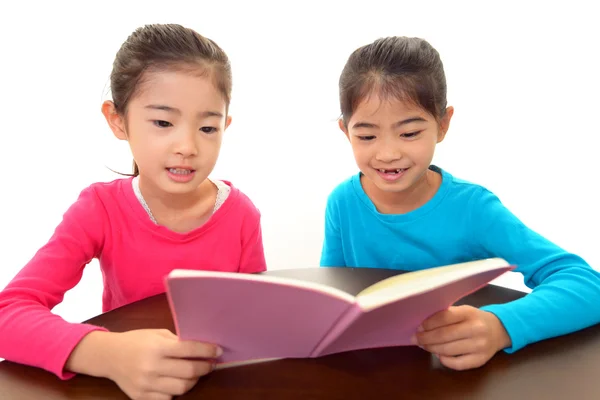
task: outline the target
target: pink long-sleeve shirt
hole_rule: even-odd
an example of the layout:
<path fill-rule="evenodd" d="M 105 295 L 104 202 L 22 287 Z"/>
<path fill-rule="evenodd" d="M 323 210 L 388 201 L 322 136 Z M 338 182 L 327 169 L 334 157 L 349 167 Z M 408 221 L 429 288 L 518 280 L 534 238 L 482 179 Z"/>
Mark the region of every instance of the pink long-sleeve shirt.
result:
<path fill-rule="evenodd" d="M 266 269 L 262 240 L 259 211 L 246 196 L 229 182 L 224 182 L 232 188 L 226 200 L 203 226 L 186 234 L 177 233 L 152 222 L 133 191 L 131 177 L 106 183 L 96 183 L 83 190 L 77 200 L 66 212 L 51 238 L 15 277 L 0 294 L 0 357 L 19 363 L 39 367 L 52 372 L 63 380 L 74 375 L 63 368 L 73 349 L 88 332 L 105 328 L 81 323 L 70 323 L 50 311 L 61 302 L 65 293 L 80 281 L 85 266 L 94 258 L 98 258 L 103 276 L 103 312 L 165 291 L 164 278 L 172 269 L 196 269 L 256 273 Z"/>

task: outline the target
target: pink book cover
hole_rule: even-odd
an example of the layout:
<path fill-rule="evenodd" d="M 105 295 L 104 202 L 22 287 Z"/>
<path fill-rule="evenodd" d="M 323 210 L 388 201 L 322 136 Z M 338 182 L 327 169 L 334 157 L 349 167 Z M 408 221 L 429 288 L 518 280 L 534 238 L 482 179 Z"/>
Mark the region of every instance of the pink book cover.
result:
<path fill-rule="evenodd" d="M 509 269 L 487 271 L 449 283 L 429 291 L 414 294 L 399 301 L 395 301 L 370 309 L 363 309 L 360 304 L 354 304 L 346 319 L 340 322 L 314 352 L 314 356 L 319 356 L 357 349 L 410 345 L 410 339 L 422 322 L 428 317 L 447 308 L 461 298 L 479 289 Z"/>
<path fill-rule="evenodd" d="M 281 358 L 306 358 L 365 348 L 409 345 L 409 339 L 424 319 L 438 311 L 445 309 L 462 297 L 484 286 L 490 281 L 514 268 L 498 258 L 479 262 L 459 264 L 471 266 L 460 270 L 451 270 L 452 266 L 408 273 L 387 279 L 374 285 L 355 296 L 337 289 L 321 284 L 280 277 L 221 272 L 174 270 L 166 279 L 167 295 L 178 335 L 183 340 L 193 340 L 218 344 L 225 351 L 218 361 L 221 367 Z"/>
<path fill-rule="evenodd" d="M 183 340 L 194 340 L 218 344 L 223 348 L 223 354 L 217 362 L 225 364 L 276 358 L 309 358 L 315 347 L 336 322 L 354 304 L 354 297 L 342 291 L 316 284 L 289 279 L 234 273 L 207 272 L 205 276 L 201 271 L 172 272 L 167 279 L 167 293 L 178 336 Z"/>

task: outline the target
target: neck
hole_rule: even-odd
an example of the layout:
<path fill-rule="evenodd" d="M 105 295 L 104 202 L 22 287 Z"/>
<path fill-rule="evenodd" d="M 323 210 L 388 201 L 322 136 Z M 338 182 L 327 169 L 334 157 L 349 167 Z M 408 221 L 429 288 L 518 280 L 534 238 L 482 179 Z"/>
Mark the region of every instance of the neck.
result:
<path fill-rule="evenodd" d="M 407 213 L 416 209 L 424 205 L 434 196 L 441 184 L 441 176 L 434 171 L 427 169 L 425 173 L 410 187 L 400 192 L 385 192 L 375 186 L 372 182 L 361 175 L 361 183 L 367 195 L 373 202 L 379 212 L 386 214 L 396 214 Z"/>
<path fill-rule="evenodd" d="M 177 214 L 194 209 L 200 204 L 212 197 L 213 193 L 217 191 L 216 187 L 209 179 L 205 179 L 194 192 L 183 194 L 178 194 L 166 193 L 140 176 L 139 179 L 139 188 L 142 195 L 148 206 L 152 211 L 153 214 L 164 215 Z"/>

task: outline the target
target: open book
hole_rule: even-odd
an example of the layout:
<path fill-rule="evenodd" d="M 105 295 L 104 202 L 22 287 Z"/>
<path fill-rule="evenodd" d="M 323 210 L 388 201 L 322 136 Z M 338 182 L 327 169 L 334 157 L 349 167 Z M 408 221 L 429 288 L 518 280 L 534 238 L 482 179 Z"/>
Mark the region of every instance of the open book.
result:
<path fill-rule="evenodd" d="M 173 270 L 166 278 L 167 295 L 179 338 L 183 340 L 196 340 L 220 345 L 224 352 L 218 361 L 217 367 L 223 367 L 280 358 L 306 358 L 359 349 L 407 345 L 418 327 L 427 317 L 450 306 L 464 296 L 480 288 L 504 273 L 515 268 L 502 259 L 494 258 L 406 273 L 388 278 L 366 288 L 356 296 L 326 285 L 288 278 L 236 273 L 192 270 Z"/>

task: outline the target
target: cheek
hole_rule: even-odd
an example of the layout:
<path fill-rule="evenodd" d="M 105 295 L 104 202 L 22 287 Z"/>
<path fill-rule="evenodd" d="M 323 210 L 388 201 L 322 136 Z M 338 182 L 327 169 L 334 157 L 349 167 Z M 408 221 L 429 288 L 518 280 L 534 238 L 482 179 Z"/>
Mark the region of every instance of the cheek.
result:
<path fill-rule="evenodd" d="M 133 156 L 141 163 L 145 162 L 147 160 L 151 162 L 159 157 L 159 155 L 165 153 L 165 144 L 158 140 L 154 138 L 153 140 L 148 140 L 148 137 L 140 137 L 138 136 L 134 138 L 132 137 L 130 141 L 130 145 Z"/>
<path fill-rule="evenodd" d="M 412 152 L 414 157 L 419 159 L 426 160 L 430 160 L 434 153 L 435 146 L 435 142 L 424 141 L 418 145 L 414 147 L 413 152 Z"/>
<path fill-rule="evenodd" d="M 198 141 L 197 145 L 199 149 L 199 154 L 202 159 L 214 161 L 218 158 L 220 151 L 222 139 L 221 137 L 216 138 L 203 138 Z"/>
<path fill-rule="evenodd" d="M 354 143 L 352 143 L 352 149 L 354 157 L 358 163 L 366 161 L 369 157 L 369 152 L 365 147 L 360 144 Z"/>

